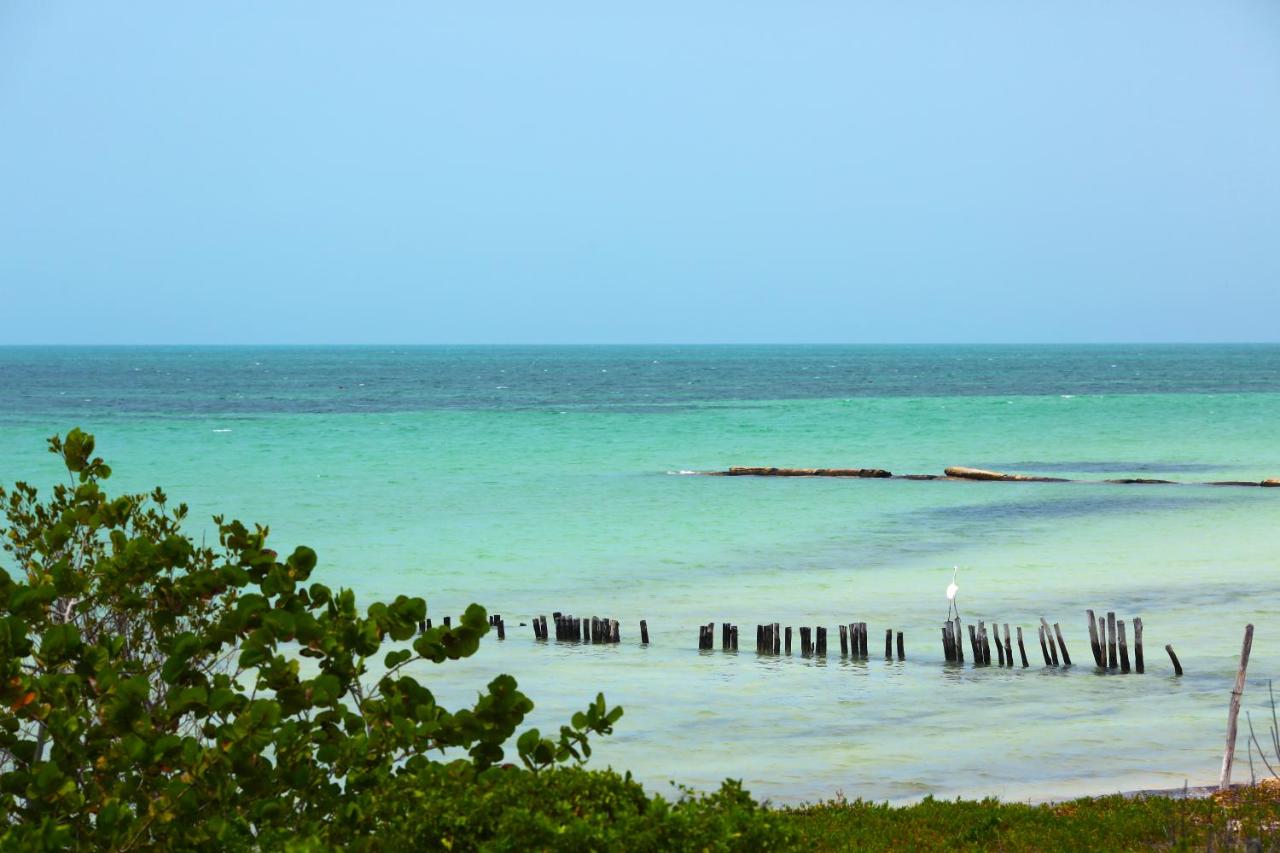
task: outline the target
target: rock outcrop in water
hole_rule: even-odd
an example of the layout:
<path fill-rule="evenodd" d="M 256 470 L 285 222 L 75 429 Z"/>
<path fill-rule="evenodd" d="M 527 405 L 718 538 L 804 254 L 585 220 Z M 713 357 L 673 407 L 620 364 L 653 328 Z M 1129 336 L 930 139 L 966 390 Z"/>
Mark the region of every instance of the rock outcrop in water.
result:
<path fill-rule="evenodd" d="M 1219 481 L 1195 483 L 1181 483 L 1169 480 L 1145 478 L 1123 478 L 1098 481 L 1076 481 L 1065 478 L 1006 473 L 961 466 L 946 467 L 943 475 L 929 474 L 914 474 L 894 475 L 885 469 L 873 468 L 787 468 L 767 466 L 734 466 L 724 471 L 697 472 L 711 476 L 820 477 L 919 480 L 946 480 L 1004 482 L 1038 482 L 1049 483 L 1082 482 L 1129 485 L 1175 485 L 1280 487 L 1280 478 L 1271 478 L 1260 481 Z"/>
<path fill-rule="evenodd" d="M 728 476 L 770 476 L 793 477 L 835 477 L 858 478 L 889 478 L 893 474 L 882 469 L 846 468 L 788 468 L 766 467 L 735 466 L 722 473 Z"/>
<path fill-rule="evenodd" d="M 1069 482 L 1065 479 L 1030 475 L 1010 474 L 960 466 L 952 466 L 945 469 L 945 476 L 956 479 L 1011 482 Z"/>

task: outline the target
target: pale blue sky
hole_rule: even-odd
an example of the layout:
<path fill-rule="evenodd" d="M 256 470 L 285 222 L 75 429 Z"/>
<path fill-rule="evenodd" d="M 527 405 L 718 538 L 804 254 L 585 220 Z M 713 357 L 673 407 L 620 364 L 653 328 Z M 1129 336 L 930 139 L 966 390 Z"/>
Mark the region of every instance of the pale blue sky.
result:
<path fill-rule="evenodd" d="M 0 7 L 0 343 L 1199 341 L 1280 340 L 1280 2 L 1179 2 L 712 2 L 646 3 L 144 2 L 86 3 L 4 0 Z"/>

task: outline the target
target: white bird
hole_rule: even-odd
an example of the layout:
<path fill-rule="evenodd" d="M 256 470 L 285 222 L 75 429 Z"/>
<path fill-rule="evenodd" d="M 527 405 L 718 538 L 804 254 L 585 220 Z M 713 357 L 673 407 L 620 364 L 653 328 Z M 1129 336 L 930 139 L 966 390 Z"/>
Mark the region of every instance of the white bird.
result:
<path fill-rule="evenodd" d="M 953 568 L 953 577 L 952 582 L 946 587 L 946 596 L 949 601 L 954 601 L 955 598 L 958 591 L 958 586 L 956 582 L 956 575 L 958 572 L 958 566 Z"/>

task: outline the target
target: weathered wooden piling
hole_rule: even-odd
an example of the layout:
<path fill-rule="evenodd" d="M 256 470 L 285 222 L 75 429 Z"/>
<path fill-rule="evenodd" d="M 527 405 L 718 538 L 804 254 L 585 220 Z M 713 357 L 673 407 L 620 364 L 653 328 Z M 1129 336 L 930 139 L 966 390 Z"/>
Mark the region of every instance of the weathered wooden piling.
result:
<path fill-rule="evenodd" d="M 902 631 L 898 631 L 896 635 L 897 656 L 899 661 L 905 661 L 904 635 Z"/>
<path fill-rule="evenodd" d="M 699 650 L 704 650 L 707 648 L 706 625 L 699 625 L 699 635 L 698 646 Z"/>
<path fill-rule="evenodd" d="M 1183 670 L 1171 644 L 1166 644 L 1165 649 L 1170 658 L 1175 671 L 1175 676 L 1183 676 Z"/>
<path fill-rule="evenodd" d="M 757 624 L 756 641 L 756 652 L 761 653 L 763 649 L 764 637 L 764 626 L 761 624 Z"/>
<path fill-rule="evenodd" d="M 1058 652 L 1052 631 L 1045 618 L 1042 615 L 1039 619 L 1041 628 L 1048 647 L 1053 665 L 1058 667 L 1059 663 Z"/>
<path fill-rule="evenodd" d="M 1145 670 L 1144 665 L 1142 632 L 1143 629 L 1141 617 L 1134 617 L 1133 621 L 1135 650 L 1135 671 L 1139 674 L 1143 674 Z"/>
<path fill-rule="evenodd" d="M 811 629 L 806 626 L 801 626 L 799 630 L 801 642 L 801 652 L 803 656 L 810 656 L 812 652 L 811 633 Z"/>
<path fill-rule="evenodd" d="M 1071 666 L 1072 664 L 1059 623 L 1055 622 L 1053 625 L 1054 631 L 1061 654 L 1063 665 L 1067 666 Z"/>
<path fill-rule="evenodd" d="M 730 647 L 730 633 L 731 625 L 728 621 L 721 623 L 721 644 L 722 650 L 728 650 Z"/>
<path fill-rule="evenodd" d="M 1108 611 L 1107 616 L 1108 664 L 1108 668 L 1112 670 L 1116 669 L 1118 663 L 1117 654 L 1116 631 L 1116 622 L 1114 612 Z"/>
<path fill-rule="evenodd" d="M 1047 645 L 1043 625 L 1038 628 L 1038 636 L 1045 665 L 1049 667 L 1052 663 Z"/>
<path fill-rule="evenodd" d="M 497 634 L 497 638 L 500 640 L 505 640 L 505 623 L 499 616 L 496 624 Z"/>
<path fill-rule="evenodd" d="M 451 628 L 451 617 L 446 615 L 443 619 L 443 624 L 445 628 Z M 545 617 L 542 617 L 544 624 L 545 629 Z"/>
<path fill-rule="evenodd" d="M 973 659 L 973 665 L 976 667 L 982 665 L 982 656 L 979 648 L 976 628 L 971 623 L 968 627 L 968 633 Z"/>
<path fill-rule="evenodd" d="M 885 660 L 892 660 L 893 656 L 892 639 L 893 641 L 893 633 L 892 629 L 887 629 L 885 639 Z"/>
<path fill-rule="evenodd" d="M 641 642 L 643 646 L 649 644 L 649 636 L 648 632 L 647 621 L 642 619 L 640 622 L 640 626 Z"/>
<path fill-rule="evenodd" d="M 1029 663 L 1025 649 L 1023 638 L 1022 626 L 1018 626 L 1016 630 L 1018 645 L 1022 667 L 1027 668 L 1029 667 Z"/>
<path fill-rule="evenodd" d="M 859 622 L 859 654 L 865 660 L 868 656 L 868 627 L 866 622 Z"/>
<path fill-rule="evenodd" d="M 616 644 L 620 642 L 621 639 L 620 634 L 620 620 L 612 620 L 611 624 L 612 628 L 612 642 Z"/>
<path fill-rule="evenodd" d="M 772 628 L 772 653 L 776 655 L 780 653 L 781 648 L 780 627 L 779 623 L 773 623 Z"/>
<path fill-rule="evenodd" d="M 827 629 L 824 627 L 816 627 L 816 654 L 826 657 L 827 651 Z"/>
<path fill-rule="evenodd" d="M 838 628 L 840 643 L 841 657 L 848 657 L 848 626 L 842 623 Z"/>
<path fill-rule="evenodd" d="M 737 651 L 739 647 L 738 626 L 731 626 L 731 640 L 732 650 Z"/>
<path fill-rule="evenodd" d="M 956 662 L 964 663 L 964 632 L 962 627 L 960 618 L 957 613 L 954 623 L 953 635 L 955 639 L 954 649 L 956 656 Z"/>
<path fill-rule="evenodd" d="M 785 629 L 785 652 L 788 656 L 792 654 L 792 627 L 788 625 Z"/>
<path fill-rule="evenodd" d="M 1094 611 L 1090 609 L 1086 611 L 1088 623 L 1088 629 L 1090 638 L 1091 650 L 1097 667 L 1102 668 L 1103 665 L 1100 651 L 1098 634 Z"/>
<path fill-rule="evenodd" d="M 941 629 L 945 660 L 948 662 L 954 662 L 955 658 L 953 624 L 952 620 L 947 620 Z"/>
<path fill-rule="evenodd" d="M 1121 672 L 1127 674 L 1130 670 L 1130 665 L 1125 624 L 1124 620 L 1117 620 L 1117 625 Z"/>
<path fill-rule="evenodd" d="M 999 637 L 998 628 L 993 628 L 996 634 L 996 641 L 995 645 L 997 651 L 998 665 L 1003 668 L 1006 664 L 1003 646 L 1001 645 Z"/>
<path fill-rule="evenodd" d="M 1237 720 L 1246 680 L 1246 673 L 1250 655 L 1254 628 L 1253 624 L 1248 624 L 1245 629 L 1239 666 L 1229 705 L 1228 725 L 1223 763 L 1218 790 L 1224 791 L 1229 788 L 1237 733 Z"/>
<path fill-rule="evenodd" d="M 1003 627 L 1004 639 L 1004 647 L 1007 667 L 1012 668 L 1014 664 L 1012 653 L 1012 648 L 1010 636 L 1009 624 L 1005 622 Z"/>

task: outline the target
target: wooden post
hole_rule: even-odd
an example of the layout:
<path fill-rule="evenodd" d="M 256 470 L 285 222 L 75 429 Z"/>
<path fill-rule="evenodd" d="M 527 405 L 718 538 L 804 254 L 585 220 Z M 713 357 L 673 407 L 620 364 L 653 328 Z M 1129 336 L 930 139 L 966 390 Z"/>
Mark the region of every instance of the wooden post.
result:
<path fill-rule="evenodd" d="M 757 632 L 756 649 L 757 653 L 761 653 L 763 646 L 763 624 L 757 624 Z"/>
<path fill-rule="evenodd" d="M 722 650 L 728 650 L 730 647 L 730 632 L 731 624 L 723 621 L 721 629 Z"/>
<path fill-rule="evenodd" d="M 1044 660 L 1046 666 L 1052 665 L 1045 639 L 1045 635 L 1043 626 L 1038 627 L 1038 635 Z"/>
<path fill-rule="evenodd" d="M 949 620 L 941 628 L 942 640 L 944 648 L 944 658 L 946 662 L 952 662 L 952 654 L 949 639 L 949 633 L 951 624 Z"/>
<path fill-rule="evenodd" d="M 1102 667 L 1102 661 L 1099 646 L 1099 641 L 1094 611 L 1090 610 L 1086 611 L 1091 648 L 1092 653 L 1095 660 L 1095 666 Z"/>
<path fill-rule="evenodd" d="M 904 635 L 902 631 L 898 631 L 896 635 L 897 656 L 899 661 L 905 661 L 904 639 Z"/>
<path fill-rule="evenodd" d="M 1108 668 L 1107 651 L 1106 622 L 1105 623 L 1105 614 L 1097 618 L 1097 628 L 1099 636 L 1101 666 L 1104 671 Z"/>
<path fill-rule="evenodd" d="M 763 627 L 762 637 L 761 652 L 766 654 L 770 652 L 772 647 L 772 641 L 770 636 L 771 624 L 765 624 Z"/>
<path fill-rule="evenodd" d="M 699 625 L 699 631 L 698 648 L 700 651 L 706 649 L 706 629 L 705 625 Z"/>
<path fill-rule="evenodd" d="M 816 634 L 817 644 L 816 653 L 822 656 L 826 656 L 827 652 L 827 629 L 821 626 L 816 628 Z"/>
<path fill-rule="evenodd" d="M 451 617 L 446 615 L 443 619 L 443 623 L 445 628 L 451 628 Z M 542 618 L 545 626 L 545 616 Z"/>
<path fill-rule="evenodd" d="M 620 643 L 620 620 L 612 620 L 611 624 L 612 630 L 612 643 Z"/>
<path fill-rule="evenodd" d="M 1012 668 L 1014 664 L 1012 653 L 1012 648 L 1010 636 L 1009 623 L 1005 623 L 1003 627 L 1004 639 L 1004 645 L 1007 667 Z"/>
<path fill-rule="evenodd" d="M 865 622 L 860 622 L 860 652 L 863 659 L 867 659 L 869 655 L 868 650 L 868 624 Z"/>
<path fill-rule="evenodd" d="M 1108 668 L 1113 670 L 1117 668 L 1117 653 L 1115 613 L 1110 611 L 1107 613 L 1108 655 Z"/>
<path fill-rule="evenodd" d="M 976 630 L 974 625 L 971 624 L 967 626 L 971 650 L 973 657 L 973 665 L 976 667 L 981 665 L 982 659 L 979 649 Z"/>
<path fill-rule="evenodd" d="M 647 624 L 647 620 L 641 620 L 640 622 L 641 642 L 643 646 L 649 644 L 649 638 Z"/>
<path fill-rule="evenodd" d="M 892 629 L 886 629 L 885 648 L 885 660 L 892 660 L 892 637 L 893 633 Z"/>
<path fill-rule="evenodd" d="M 848 654 L 848 627 L 844 623 L 838 626 L 840 641 L 841 657 L 846 657 Z"/>
<path fill-rule="evenodd" d="M 1117 625 L 1121 672 L 1127 674 L 1130 670 L 1130 665 L 1125 625 L 1124 620 L 1117 620 Z"/>
<path fill-rule="evenodd" d="M 1030 667 L 1025 650 L 1021 625 L 1016 628 L 1018 644 L 1022 666 L 1024 668 Z"/>
<path fill-rule="evenodd" d="M 499 640 L 505 640 L 505 622 L 499 617 L 497 624 L 497 636 Z"/>
<path fill-rule="evenodd" d="M 1144 665 L 1142 631 L 1143 629 L 1141 617 L 1135 617 L 1133 621 L 1135 648 L 1135 669 L 1138 674 L 1143 674 L 1145 670 Z"/>
<path fill-rule="evenodd" d="M 772 628 L 772 653 L 776 655 L 780 653 L 780 627 L 779 623 L 773 623 Z"/>
<path fill-rule="evenodd" d="M 1064 666 L 1071 666 L 1072 664 L 1063 636 L 1059 623 L 1054 623 L 1053 627 L 1056 637 L 1058 646 L 1061 652 L 1062 659 Z"/>
<path fill-rule="evenodd" d="M 1245 630 L 1239 666 L 1229 706 L 1227 735 L 1222 768 L 1219 784 L 1219 790 L 1229 789 L 1237 732 L 1237 720 L 1246 679 L 1246 672 L 1251 649 L 1254 628 L 1253 624 L 1247 624 Z"/>
<path fill-rule="evenodd" d="M 993 622 L 993 631 L 996 636 L 995 646 L 997 651 L 998 665 L 1003 668 L 1005 665 L 1005 660 L 1003 647 L 1000 641 L 998 628 Z"/>
<path fill-rule="evenodd" d="M 964 663 L 964 634 L 960 619 L 957 612 L 954 627 L 955 644 L 954 648 L 957 662 Z"/>
<path fill-rule="evenodd" d="M 990 662 L 989 645 L 987 641 L 987 633 L 984 621 L 979 620 L 977 628 L 978 644 L 978 661 L 988 666 Z"/>
<path fill-rule="evenodd" d="M 1169 656 L 1174 667 L 1175 672 L 1175 676 L 1182 676 L 1183 670 L 1171 644 L 1166 644 L 1165 649 Z"/>
<path fill-rule="evenodd" d="M 785 652 L 788 656 L 792 654 L 792 626 L 787 626 L 785 630 Z"/>
<path fill-rule="evenodd" d="M 737 651 L 739 647 L 738 642 L 738 626 L 731 626 L 731 642 L 733 651 Z"/>
<path fill-rule="evenodd" d="M 803 656 L 809 656 L 811 652 L 810 628 L 806 626 L 799 627 L 801 646 L 801 652 Z"/>

